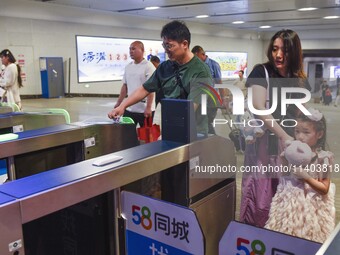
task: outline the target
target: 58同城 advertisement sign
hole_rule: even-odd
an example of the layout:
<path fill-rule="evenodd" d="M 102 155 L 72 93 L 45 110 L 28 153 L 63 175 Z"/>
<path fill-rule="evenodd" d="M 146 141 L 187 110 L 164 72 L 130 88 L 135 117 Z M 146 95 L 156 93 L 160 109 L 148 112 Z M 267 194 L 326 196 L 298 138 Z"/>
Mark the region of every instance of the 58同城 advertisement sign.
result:
<path fill-rule="evenodd" d="M 122 201 L 122 216 L 126 221 L 126 239 L 127 255 L 187 255 L 191 254 L 196 255 L 204 255 L 204 240 L 203 235 L 195 214 L 191 209 L 137 194 L 124 191 L 121 193 Z"/>
<path fill-rule="evenodd" d="M 295 237 L 277 232 L 234 221 L 232 221 L 229 225 L 222 237 L 219 244 L 219 255 L 253 255 L 257 254 L 274 255 L 298 255 L 315 254 L 320 248 L 321 244 L 304 239 Z"/>

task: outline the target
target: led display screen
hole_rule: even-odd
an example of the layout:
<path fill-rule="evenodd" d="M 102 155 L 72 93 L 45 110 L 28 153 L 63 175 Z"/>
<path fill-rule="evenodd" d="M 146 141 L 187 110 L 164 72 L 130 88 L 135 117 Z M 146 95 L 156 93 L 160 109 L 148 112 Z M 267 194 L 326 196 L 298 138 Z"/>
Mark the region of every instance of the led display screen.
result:
<path fill-rule="evenodd" d="M 222 78 L 237 78 L 239 70 L 243 70 L 246 78 L 247 74 L 247 53 L 245 52 L 223 52 L 211 51 L 207 51 L 206 54 L 210 58 L 216 61 L 220 64 L 222 74 Z"/>
<path fill-rule="evenodd" d="M 117 80 L 122 80 L 125 66 L 132 61 L 129 55 L 129 47 L 132 42 L 138 40 L 143 42 L 145 50 L 145 58 L 149 60 L 152 55 L 156 55 L 160 58 L 161 62 L 165 60 L 165 52 L 162 46 L 162 41 L 152 40 L 127 39 L 123 38 L 97 37 L 89 36 L 76 36 L 77 63 L 78 79 L 78 83 L 97 82 L 101 82 Z"/>
<path fill-rule="evenodd" d="M 340 66 L 331 66 L 330 69 L 330 78 L 340 78 Z"/>

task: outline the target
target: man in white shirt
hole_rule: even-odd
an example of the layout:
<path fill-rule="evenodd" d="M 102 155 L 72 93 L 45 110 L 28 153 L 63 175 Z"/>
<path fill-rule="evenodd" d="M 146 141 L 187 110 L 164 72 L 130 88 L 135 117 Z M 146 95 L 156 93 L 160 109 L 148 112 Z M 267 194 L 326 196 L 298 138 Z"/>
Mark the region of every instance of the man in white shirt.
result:
<path fill-rule="evenodd" d="M 133 61 L 126 66 L 123 78 L 123 84 L 116 104 L 114 108 L 118 107 L 128 95 L 130 95 L 143 84 L 147 80 L 148 80 L 153 73 L 155 69 L 154 65 L 150 62 L 144 59 L 144 46 L 142 42 L 138 41 L 134 41 L 130 46 L 129 50 L 130 52 L 130 56 Z M 155 109 L 155 98 L 154 93 L 150 93 L 148 96 L 139 102 L 127 108 L 124 113 L 124 116 L 131 117 L 134 121 L 137 126 L 137 122 L 141 126 L 143 126 L 145 117 L 149 117 L 149 116 L 153 118 Z"/>
<path fill-rule="evenodd" d="M 243 76 L 244 75 L 244 71 L 242 70 L 241 69 L 238 73 L 239 77 L 240 78 L 236 80 L 233 85 L 234 85 L 241 89 L 243 93 L 245 98 L 246 98 L 247 94 L 247 89 L 245 83 L 246 85 L 246 81 Z"/>

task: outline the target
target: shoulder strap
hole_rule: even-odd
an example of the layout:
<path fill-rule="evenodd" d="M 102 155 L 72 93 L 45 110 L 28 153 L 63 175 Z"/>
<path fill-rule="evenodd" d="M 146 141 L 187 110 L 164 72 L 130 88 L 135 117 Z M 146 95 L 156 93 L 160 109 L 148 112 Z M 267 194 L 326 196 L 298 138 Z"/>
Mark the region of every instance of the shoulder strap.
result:
<path fill-rule="evenodd" d="M 182 81 L 179 70 L 179 66 L 178 64 L 174 62 L 173 64 L 173 68 L 176 84 L 177 85 L 180 87 L 180 99 L 187 99 L 189 94 L 184 87 Z"/>
<path fill-rule="evenodd" d="M 159 82 L 158 81 L 157 85 L 159 89 L 157 93 L 156 92 L 156 97 L 155 101 L 156 105 L 157 106 L 165 96 L 164 95 L 163 88 Z"/>
<path fill-rule="evenodd" d="M 263 67 L 265 72 L 266 80 L 269 88 L 269 75 L 267 70 L 264 64 Z"/>
<path fill-rule="evenodd" d="M 269 91 L 269 86 L 270 88 L 269 81 L 269 75 L 267 70 L 265 66 L 266 65 L 262 65 L 264 69 L 267 83 L 266 96 L 266 108 L 269 109 L 269 104 L 270 100 L 269 95 L 270 94 Z"/>

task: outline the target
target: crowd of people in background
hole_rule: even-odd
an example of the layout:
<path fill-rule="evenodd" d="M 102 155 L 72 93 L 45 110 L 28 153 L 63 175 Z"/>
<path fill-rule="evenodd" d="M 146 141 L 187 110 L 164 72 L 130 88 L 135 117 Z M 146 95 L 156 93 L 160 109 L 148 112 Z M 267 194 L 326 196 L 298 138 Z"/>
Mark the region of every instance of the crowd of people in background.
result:
<path fill-rule="evenodd" d="M 319 100 L 323 105 L 328 106 L 332 104 L 334 98 L 334 106 L 337 107 L 339 103 L 340 99 L 340 77 L 337 77 L 336 81 L 336 85 L 334 89 L 334 86 L 331 87 L 328 83 L 326 79 L 322 79 L 321 82 L 320 86 L 319 84 L 320 90 L 320 100 Z M 334 92 L 335 90 L 335 94 Z"/>

